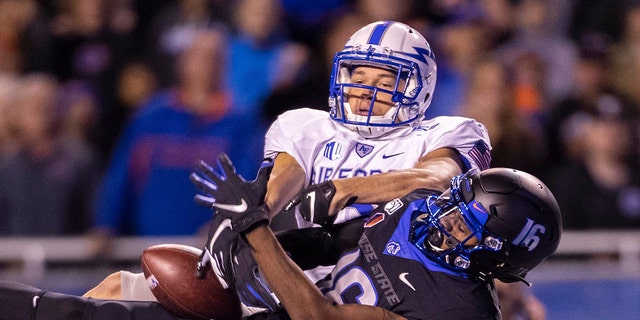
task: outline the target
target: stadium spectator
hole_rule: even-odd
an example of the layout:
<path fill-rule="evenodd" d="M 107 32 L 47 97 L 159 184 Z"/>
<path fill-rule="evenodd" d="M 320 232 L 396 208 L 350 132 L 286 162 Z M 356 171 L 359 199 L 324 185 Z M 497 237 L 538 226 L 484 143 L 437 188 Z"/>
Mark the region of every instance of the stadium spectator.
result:
<path fill-rule="evenodd" d="M 624 17 L 629 7 L 635 1 L 621 0 L 574 0 L 571 5 L 571 9 L 568 16 L 566 17 L 569 22 L 568 34 L 575 43 L 580 43 L 585 35 L 595 34 L 594 33 L 607 38 L 615 42 L 621 39 L 624 27 Z"/>
<path fill-rule="evenodd" d="M 467 88 L 471 70 L 487 55 L 488 43 L 483 40 L 488 36 L 482 24 L 474 20 L 463 20 L 444 25 L 439 28 L 434 46 L 437 52 L 442 52 L 438 67 L 438 90 L 433 99 L 434 109 L 429 109 L 429 117 L 444 115 L 459 115 L 462 104 L 462 98 Z"/>
<path fill-rule="evenodd" d="M 607 79 L 610 83 L 612 88 L 632 101 L 636 106 L 640 106 L 640 92 L 636 84 L 640 83 L 640 3 L 630 7 L 625 13 L 624 26 L 622 38 L 613 44 L 610 52 L 607 52 L 610 65 Z"/>
<path fill-rule="evenodd" d="M 464 116 L 476 119 L 486 126 L 493 147 L 491 167 L 510 167 L 529 172 L 538 173 L 546 159 L 545 147 L 543 141 L 544 136 L 528 126 L 532 124 L 517 110 L 514 101 L 514 88 L 507 68 L 500 60 L 487 58 L 474 66 L 471 72 L 468 86 L 463 97 L 463 102 L 460 113 Z"/>
<path fill-rule="evenodd" d="M 35 42 L 29 36 L 33 35 L 34 26 L 41 23 L 44 19 L 37 19 L 42 17 L 38 16 L 38 7 L 35 0 L 0 0 L 0 74 L 9 74 L 18 75 L 27 70 L 32 70 L 26 66 L 30 61 L 31 53 L 29 50 L 36 50 L 32 45 Z M 43 27 L 37 31 L 43 31 L 44 35 L 48 35 Z M 44 51 L 42 57 L 47 57 Z"/>
<path fill-rule="evenodd" d="M 179 54 L 177 83 L 170 88 L 157 93 L 131 118 L 117 144 L 103 180 L 97 199 L 95 228 L 98 234 L 125 235 L 195 235 L 209 218 L 207 212 L 192 205 L 193 189 L 188 180 L 188 175 L 197 158 L 211 159 L 218 152 L 224 151 L 237 155 L 239 172 L 250 176 L 260 157 L 251 144 L 253 127 L 247 127 L 244 120 L 231 116 L 234 106 L 222 84 L 224 65 L 224 35 L 216 30 L 203 29 L 193 34 L 190 45 Z"/>
<path fill-rule="evenodd" d="M 640 228 L 640 171 L 636 155 L 632 146 L 636 144 L 638 124 L 637 113 L 619 97 L 612 94 L 601 94 L 593 108 L 575 113 L 568 122 L 569 128 L 578 139 L 580 156 L 572 161 L 549 170 L 545 180 L 557 197 L 564 216 L 564 221 L 566 229 L 625 228 Z"/>
<path fill-rule="evenodd" d="M 108 115 L 103 115 L 102 120 L 102 124 L 96 127 L 95 134 L 104 136 L 100 139 L 104 141 L 113 140 L 106 151 L 109 156 L 113 151 L 113 144 L 123 131 L 125 125 L 130 119 L 160 88 L 158 76 L 150 64 L 145 61 L 140 61 L 136 58 L 129 62 L 118 72 L 116 81 L 115 98 L 112 107 L 112 112 Z M 111 135 L 108 137 L 104 135 Z"/>
<path fill-rule="evenodd" d="M 16 110 L 15 105 L 16 105 L 18 82 L 18 77 L 11 75 L 0 75 L 0 113 L 3 117 L 0 117 L 0 158 L 14 154 L 18 149 L 18 143 L 16 135 L 16 121 L 15 116 Z"/>
<path fill-rule="evenodd" d="M 546 143 L 548 147 L 548 162 L 553 165 L 581 158 L 580 141 L 580 134 L 573 128 L 581 118 L 572 116 L 594 109 L 601 95 L 612 91 L 608 81 L 609 67 L 608 54 L 609 42 L 595 33 L 590 36 L 583 38 L 580 44 L 579 55 L 571 71 L 573 90 L 568 94 L 560 99 L 546 114 L 548 120 L 545 129 Z"/>
<path fill-rule="evenodd" d="M 16 126 L 20 149 L 15 155 L 4 158 L 0 164 L 0 211 L 5 222 L 0 225 L 0 234 L 30 236 L 81 234 L 89 229 L 93 196 L 99 172 L 95 155 L 79 145 L 62 138 L 59 128 L 62 115 L 57 105 L 58 83 L 52 76 L 44 74 L 29 74 L 21 78 L 18 89 L 20 93 L 16 106 Z"/>
<path fill-rule="evenodd" d="M 59 107 L 61 116 L 60 127 L 60 132 L 61 136 L 67 143 L 76 144 L 90 150 L 97 155 L 92 134 L 93 134 L 98 119 L 99 107 L 97 106 L 96 95 L 90 86 L 82 82 L 72 81 L 61 86 L 58 91 L 61 97 L 59 99 Z"/>
<path fill-rule="evenodd" d="M 175 83 L 176 63 L 179 53 L 189 46 L 194 33 L 203 28 L 211 28 L 217 25 L 223 25 L 227 23 L 217 20 L 216 15 L 222 10 L 215 10 L 214 1 L 204 0 L 180 0 L 176 1 L 161 1 L 147 18 L 149 22 L 142 34 L 143 36 L 141 40 L 145 46 L 144 50 L 146 61 L 158 76 L 158 84 L 162 87 L 169 86 Z"/>
<path fill-rule="evenodd" d="M 102 159 L 108 158 L 114 139 L 119 133 L 113 130 L 119 129 L 110 123 L 113 119 L 115 95 L 115 80 L 120 69 L 134 53 L 137 47 L 134 31 L 136 27 L 137 16 L 127 1 L 83 0 L 56 1 L 56 10 L 51 23 L 51 46 L 47 50 L 54 62 L 53 72 L 60 82 L 77 81 L 84 82 L 92 88 L 96 94 L 97 116 L 96 125 L 100 131 L 93 134 L 92 139 Z"/>
<path fill-rule="evenodd" d="M 538 91 L 536 99 L 540 101 L 539 106 L 528 106 L 532 107 L 545 108 L 542 112 L 547 112 L 547 107 L 566 95 L 572 90 L 571 71 L 577 56 L 577 50 L 574 43 L 567 37 L 553 28 L 552 16 L 550 12 L 551 1 L 545 0 L 526 0 L 518 1 L 513 10 L 515 24 L 513 35 L 493 51 L 511 68 L 516 68 L 524 62 L 533 62 L 533 58 L 537 59 L 544 69 L 544 74 L 540 84 L 531 84 L 527 87 L 520 88 L 516 85 L 516 90 Z M 537 85 L 541 88 L 536 89 Z"/>
<path fill-rule="evenodd" d="M 255 125 L 262 125 L 263 111 L 264 104 L 269 95 L 275 90 L 281 90 L 292 85 L 304 77 L 305 67 L 308 63 L 309 54 L 307 46 L 291 41 L 286 31 L 281 4 L 279 0 L 240 0 L 233 4 L 232 13 L 231 33 L 228 54 L 229 63 L 226 72 L 226 81 L 234 102 L 234 108 L 233 113 L 252 119 L 260 120 Z"/>

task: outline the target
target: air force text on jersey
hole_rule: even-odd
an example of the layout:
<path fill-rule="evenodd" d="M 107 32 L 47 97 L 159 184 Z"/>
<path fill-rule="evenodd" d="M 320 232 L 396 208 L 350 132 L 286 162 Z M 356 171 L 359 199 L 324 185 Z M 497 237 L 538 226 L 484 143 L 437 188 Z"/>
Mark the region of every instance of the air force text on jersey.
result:
<path fill-rule="evenodd" d="M 322 167 L 317 168 L 318 172 L 315 172 L 316 168 L 312 171 L 311 180 L 315 183 L 319 183 L 327 180 L 336 179 L 346 178 L 358 176 L 366 176 L 380 173 L 384 172 L 380 169 L 349 168 Z"/>

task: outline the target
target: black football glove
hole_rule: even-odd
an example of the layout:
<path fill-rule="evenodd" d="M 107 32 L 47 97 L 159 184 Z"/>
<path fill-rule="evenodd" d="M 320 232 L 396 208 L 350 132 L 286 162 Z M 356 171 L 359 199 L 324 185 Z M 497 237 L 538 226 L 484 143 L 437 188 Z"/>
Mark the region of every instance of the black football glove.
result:
<path fill-rule="evenodd" d="M 200 161 L 195 170 L 190 176 L 192 183 L 204 194 L 197 194 L 194 199 L 200 205 L 214 209 L 217 213 L 227 217 L 231 220 L 233 230 L 241 234 L 245 234 L 257 226 L 268 223 L 268 210 L 264 202 L 267 182 L 273 166 L 273 160 L 265 159 L 258 171 L 256 179 L 248 182 L 237 173 L 227 154 L 223 153 L 218 156 L 218 170 L 216 170 L 203 161 Z"/>
<path fill-rule="evenodd" d="M 304 220 L 312 222 L 321 225 L 326 225 L 331 223 L 335 220 L 335 216 L 329 217 L 329 208 L 336 192 L 336 188 L 334 184 L 330 179 L 321 183 L 309 186 L 300 191 L 285 207 L 280 214 L 294 214 L 296 207 Z M 352 204 L 358 197 L 352 197 L 345 206 Z"/>

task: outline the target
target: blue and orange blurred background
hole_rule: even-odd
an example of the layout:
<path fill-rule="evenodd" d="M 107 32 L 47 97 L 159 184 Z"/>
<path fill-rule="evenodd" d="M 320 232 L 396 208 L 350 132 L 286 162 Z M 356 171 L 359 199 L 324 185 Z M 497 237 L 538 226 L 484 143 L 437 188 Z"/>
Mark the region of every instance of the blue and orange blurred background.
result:
<path fill-rule="evenodd" d="M 535 285 L 530 289 L 545 305 L 548 319 L 605 319 L 632 318 L 640 313 L 640 121 L 640 1 L 628 0 L 67 0 L 0 0 L 0 277 L 78 294 L 117 268 L 137 268 L 135 260 L 142 247 L 160 241 L 181 241 L 198 246 L 211 214 L 193 203 L 188 174 L 197 159 L 212 161 L 219 152 L 228 152 L 242 175 L 251 179 L 261 159 L 264 134 L 277 115 L 289 109 L 304 107 L 326 110 L 332 57 L 354 31 L 371 22 L 388 19 L 404 22 L 422 33 L 431 44 L 438 66 L 437 86 L 427 116 L 457 115 L 475 118 L 487 126 L 493 147 L 492 166 L 517 168 L 538 175 L 556 195 L 562 208 L 566 234 L 558 253 L 530 275 Z"/>

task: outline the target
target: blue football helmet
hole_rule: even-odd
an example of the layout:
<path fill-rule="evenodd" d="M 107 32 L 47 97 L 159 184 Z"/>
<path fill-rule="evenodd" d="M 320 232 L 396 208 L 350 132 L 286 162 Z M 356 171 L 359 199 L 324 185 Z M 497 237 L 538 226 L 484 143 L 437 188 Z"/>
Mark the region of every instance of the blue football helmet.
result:
<path fill-rule="evenodd" d="M 424 118 L 425 112 L 431 102 L 436 82 L 436 64 L 434 55 L 428 42 L 420 33 L 403 23 L 391 21 L 380 21 L 368 25 L 355 32 L 346 43 L 343 50 L 335 54 L 330 82 L 329 106 L 331 118 L 343 124 L 367 138 L 382 136 L 397 128 L 418 126 Z M 361 83 L 352 79 L 352 71 L 361 66 L 379 68 L 395 74 L 395 84 L 388 86 L 380 86 Z M 366 89 L 370 100 L 368 115 L 354 114 L 348 101 L 349 92 L 355 88 Z M 383 94 L 390 95 L 393 106 L 385 115 L 373 115 L 374 102 Z"/>
<path fill-rule="evenodd" d="M 494 168 L 479 172 L 475 170 L 453 178 L 449 189 L 440 195 L 427 198 L 425 204 L 426 212 L 419 211 L 413 212 L 410 240 L 423 254 L 451 270 L 462 272 L 482 280 L 496 278 L 504 282 L 522 281 L 529 284 L 523 279 L 529 271 L 538 265 L 557 249 L 561 237 L 562 223 L 559 206 L 554 196 L 540 179 L 524 172 L 506 168 Z"/>

